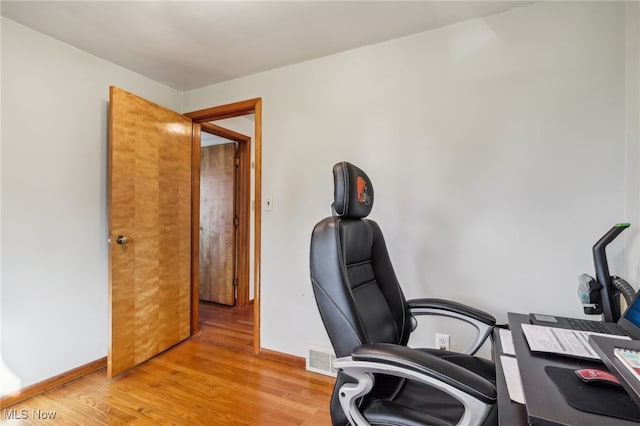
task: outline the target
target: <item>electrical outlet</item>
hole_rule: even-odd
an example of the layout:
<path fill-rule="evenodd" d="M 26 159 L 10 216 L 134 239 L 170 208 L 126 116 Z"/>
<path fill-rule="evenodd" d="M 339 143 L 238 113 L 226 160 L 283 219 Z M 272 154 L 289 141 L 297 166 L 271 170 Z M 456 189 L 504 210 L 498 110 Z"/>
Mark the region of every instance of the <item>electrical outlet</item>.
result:
<path fill-rule="evenodd" d="M 449 334 L 437 333 L 435 335 L 435 346 L 437 349 L 444 350 L 449 350 Z"/>

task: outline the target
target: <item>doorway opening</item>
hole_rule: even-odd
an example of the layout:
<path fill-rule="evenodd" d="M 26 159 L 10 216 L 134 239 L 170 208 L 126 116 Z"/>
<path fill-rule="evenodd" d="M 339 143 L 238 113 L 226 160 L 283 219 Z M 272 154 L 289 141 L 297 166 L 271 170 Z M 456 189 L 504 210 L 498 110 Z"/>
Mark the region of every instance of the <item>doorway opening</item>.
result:
<path fill-rule="evenodd" d="M 237 284 L 235 292 L 235 303 L 239 308 L 252 309 L 253 353 L 258 356 L 260 352 L 260 247 L 261 199 L 261 98 L 253 99 L 183 114 L 192 119 L 193 123 L 192 206 L 192 256 L 191 335 L 199 331 L 200 304 L 200 203 L 201 199 L 200 186 L 202 153 L 201 140 L 201 133 L 213 134 L 237 143 L 237 224 L 236 237 L 237 243 L 236 267 Z M 253 118 L 253 138 L 236 131 L 226 128 L 227 119 L 247 116 Z M 225 127 L 219 125 L 218 123 L 225 123 Z"/>
<path fill-rule="evenodd" d="M 252 137 L 236 132 L 236 130 L 253 135 L 254 131 L 254 116 L 227 119 L 211 123 L 201 123 L 200 212 L 199 307 L 200 315 L 200 338 L 216 344 L 238 350 L 251 350 L 253 330 L 252 293 L 250 285 L 250 275 L 244 274 L 238 277 L 238 256 L 242 255 L 249 259 L 251 242 L 238 239 L 239 217 L 238 213 L 239 197 L 238 177 L 240 173 L 239 146 L 243 143 L 250 143 Z M 244 200 L 243 205 L 248 205 L 248 200 Z"/>

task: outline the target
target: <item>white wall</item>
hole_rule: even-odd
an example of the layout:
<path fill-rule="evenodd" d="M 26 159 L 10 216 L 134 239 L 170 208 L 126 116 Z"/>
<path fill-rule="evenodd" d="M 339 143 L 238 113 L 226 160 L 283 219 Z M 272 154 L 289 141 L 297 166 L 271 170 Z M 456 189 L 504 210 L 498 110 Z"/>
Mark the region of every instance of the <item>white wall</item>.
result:
<path fill-rule="evenodd" d="M 577 276 L 584 271 L 593 274 L 591 248 L 594 242 L 617 221 L 634 222 L 627 234 L 638 233 L 638 216 L 628 217 L 627 212 L 635 212 L 638 193 L 628 194 L 627 184 L 637 188 L 637 182 L 627 182 L 625 167 L 637 168 L 637 156 L 627 165 L 624 150 L 637 150 L 637 138 L 625 139 L 625 4 L 612 2 L 547 2 L 263 73 L 185 93 L 185 111 L 256 97 L 263 98 L 263 195 L 273 195 L 274 210 L 262 214 L 261 341 L 264 347 L 303 356 L 306 343 L 328 343 L 313 300 L 308 271 L 309 236 L 314 224 L 329 213 L 332 191 L 331 166 L 344 159 L 364 167 L 373 181 L 377 195 L 372 217 L 382 225 L 397 273 L 409 298 L 430 296 L 452 298 L 492 312 L 503 322 L 508 311 L 535 311 L 580 316 L 581 307 L 576 296 Z M 609 249 L 612 272 L 624 275 L 622 269 L 637 270 L 637 258 L 628 258 L 629 266 L 624 268 L 623 243 L 616 242 Z"/>
<path fill-rule="evenodd" d="M 0 394 L 5 394 L 105 356 L 108 342 L 107 229 L 107 110 L 110 85 L 115 85 L 175 110 L 181 109 L 181 93 L 134 73 L 2 18 L 1 46 L 2 122 L 1 194 L 2 198 L 1 318 L 2 328 L 2 370 Z"/>
<path fill-rule="evenodd" d="M 638 221 L 640 217 L 640 4 L 636 2 L 626 2 L 625 25 L 626 36 L 625 51 L 626 67 L 625 84 L 626 104 L 625 109 L 626 151 L 625 155 L 626 163 L 626 190 L 627 196 L 625 210 L 629 219 Z M 640 236 L 636 233 L 625 233 L 625 259 L 638 259 L 640 255 Z M 632 261 L 625 264 L 625 277 L 629 278 L 637 289 L 640 282 L 640 262 Z"/>

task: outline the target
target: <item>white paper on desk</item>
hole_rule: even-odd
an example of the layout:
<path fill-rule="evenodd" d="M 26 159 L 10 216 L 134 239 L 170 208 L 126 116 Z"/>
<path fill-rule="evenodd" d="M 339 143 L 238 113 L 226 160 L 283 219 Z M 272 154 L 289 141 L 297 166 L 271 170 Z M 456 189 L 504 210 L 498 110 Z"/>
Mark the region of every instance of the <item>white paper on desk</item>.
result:
<path fill-rule="evenodd" d="M 547 352 L 583 358 L 586 358 L 599 360 L 600 358 L 592 348 L 588 341 L 589 335 L 599 335 L 611 337 L 611 335 L 574 330 L 534 325 L 530 324 L 522 324 L 522 328 L 530 348 L 533 351 Z M 626 336 L 615 336 L 624 339 L 630 339 Z"/>
<path fill-rule="evenodd" d="M 522 404 L 526 404 L 518 365 L 516 358 L 502 355 L 500 358 L 509 396 L 511 400 Z"/>
<path fill-rule="evenodd" d="M 515 351 L 511 331 L 506 329 L 499 329 L 500 342 L 502 347 L 502 353 L 515 356 Z"/>

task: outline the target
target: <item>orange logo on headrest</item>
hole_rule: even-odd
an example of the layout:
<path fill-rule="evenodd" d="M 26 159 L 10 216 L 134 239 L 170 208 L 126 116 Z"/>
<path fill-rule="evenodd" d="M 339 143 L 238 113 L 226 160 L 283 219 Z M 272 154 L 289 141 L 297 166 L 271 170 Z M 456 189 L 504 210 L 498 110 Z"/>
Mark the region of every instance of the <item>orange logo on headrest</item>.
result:
<path fill-rule="evenodd" d="M 362 177 L 358 176 L 356 180 L 357 186 L 357 190 L 358 200 L 361 204 L 368 205 L 370 204 L 370 195 L 368 194 L 367 185 L 365 181 Z"/>

